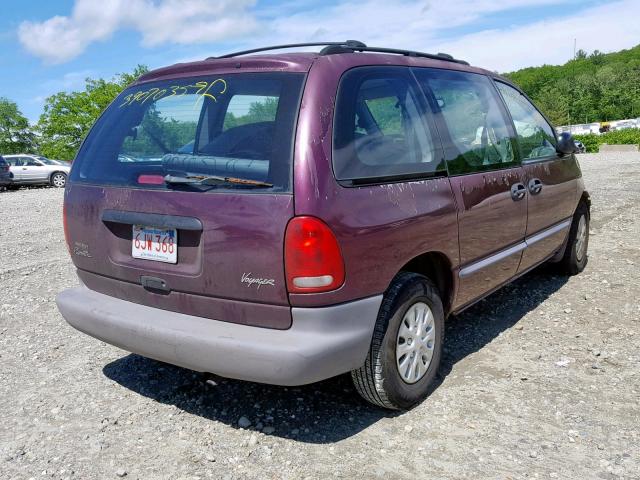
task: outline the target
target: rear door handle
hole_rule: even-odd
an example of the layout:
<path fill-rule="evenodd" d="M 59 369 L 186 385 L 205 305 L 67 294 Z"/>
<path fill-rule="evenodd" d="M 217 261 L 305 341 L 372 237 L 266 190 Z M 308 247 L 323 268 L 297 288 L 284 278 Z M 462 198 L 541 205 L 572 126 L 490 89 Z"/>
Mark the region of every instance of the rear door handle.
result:
<path fill-rule="evenodd" d="M 533 178 L 528 182 L 528 186 L 529 192 L 533 195 L 539 194 L 541 192 L 543 184 L 542 184 L 541 180 L 537 179 L 538 178 Z"/>
<path fill-rule="evenodd" d="M 167 294 L 171 292 L 171 290 L 163 279 L 155 277 L 142 275 L 140 278 L 140 283 L 145 289 L 154 291 L 159 292 L 167 293 Z"/>
<path fill-rule="evenodd" d="M 526 193 L 526 188 L 524 184 L 522 183 L 516 183 L 511 186 L 511 196 L 514 201 L 518 201 L 523 199 L 525 197 Z"/>

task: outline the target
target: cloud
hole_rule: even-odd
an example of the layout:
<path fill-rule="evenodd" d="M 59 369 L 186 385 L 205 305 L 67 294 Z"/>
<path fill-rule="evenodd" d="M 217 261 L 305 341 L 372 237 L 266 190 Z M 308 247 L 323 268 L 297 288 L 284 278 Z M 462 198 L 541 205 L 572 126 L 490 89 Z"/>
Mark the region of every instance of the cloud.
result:
<path fill-rule="evenodd" d="M 167 43 L 188 44 L 210 42 L 222 39 L 237 38 L 254 30 L 258 24 L 249 10 L 256 0 L 159 0 L 76 0 L 71 16 L 55 16 L 42 22 L 22 22 L 18 29 L 19 40 L 28 51 L 49 63 L 62 63 L 77 57 L 93 42 L 107 40 L 119 29 L 133 29 L 141 33 L 143 45 L 151 47 Z"/>
<path fill-rule="evenodd" d="M 329 7 L 319 7 L 290 15 L 281 15 L 273 20 L 267 33 L 289 41 L 336 39 L 344 40 L 354 38 L 376 45 L 429 50 L 435 39 L 446 36 L 447 31 L 464 26 L 472 26 L 476 22 L 497 12 L 502 12 L 527 7 L 541 7 L 561 3 L 561 0 L 480 0 L 432 1 L 428 2 L 404 0 L 365 0 L 357 3 L 357 8 L 352 2 L 344 1 Z"/>
<path fill-rule="evenodd" d="M 363 0 L 355 9 L 352 3 L 344 1 L 330 7 L 321 7 L 275 18 L 260 38 L 253 38 L 255 44 L 356 38 L 370 45 L 412 49 L 430 52 L 446 52 L 488 69 L 503 72 L 534 65 L 564 63 L 572 57 L 574 37 L 578 47 L 588 51 L 612 51 L 634 46 L 640 42 L 640 2 L 636 0 L 617 1 L 590 8 L 578 8 L 581 4 L 567 0 L 471 0 L 419 2 L 400 0 Z M 524 8 L 537 12 L 549 12 L 548 19 L 543 20 L 532 14 L 530 21 L 515 25 L 506 22 L 498 28 L 482 29 L 481 25 L 497 14 L 508 20 L 509 12 Z"/>
<path fill-rule="evenodd" d="M 168 44 L 209 44 L 204 55 L 189 57 L 200 58 L 217 52 L 219 48 L 213 42 L 235 43 L 238 49 L 274 44 L 313 41 L 359 39 L 370 45 L 412 49 L 431 52 L 443 51 L 489 69 L 504 72 L 526 66 L 564 62 L 572 57 L 574 37 L 581 49 L 611 51 L 630 47 L 640 42 L 640 2 L 636 0 L 620 0 L 589 7 L 581 0 L 362 0 L 356 4 L 352 1 L 340 0 L 336 3 L 319 0 L 286 0 L 265 5 L 249 0 L 77 0 L 70 16 L 56 16 L 42 22 L 23 22 L 19 28 L 19 38 L 28 51 L 50 63 L 62 63 L 79 55 L 93 42 L 105 41 L 117 31 L 125 29 L 139 31 L 145 48 Z M 529 20 L 522 18 L 523 12 L 533 12 Z M 518 18 L 518 24 L 510 24 L 510 18 Z"/>
<path fill-rule="evenodd" d="M 636 0 L 625 0 L 595 7 L 577 13 L 568 11 L 566 16 L 544 21 L 533 22 L 524 26 L 483 31 L 463 36 L 456 40 L 435 44 L 436 49 L 447 52 L 465 59 L 476 65 L 500 72 L 506 72 L 530 66 L 536 66 L 544 64 L 562 64 L 571 59 L 573 54 L 574 38 L 578 48 L 590 52 L 595 50 L 606 51 L 615 51 L 635 46 L 640 43 L 640 3 Z"/>

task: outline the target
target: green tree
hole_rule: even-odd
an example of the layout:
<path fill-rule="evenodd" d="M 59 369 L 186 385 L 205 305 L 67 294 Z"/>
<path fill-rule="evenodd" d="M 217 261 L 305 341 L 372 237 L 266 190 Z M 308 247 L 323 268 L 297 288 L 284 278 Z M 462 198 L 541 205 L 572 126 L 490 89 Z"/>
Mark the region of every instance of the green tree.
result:
<path fill-rule="evenodd" d="M 119 93 L 141 75 L 147 71 L 147 67 L 139 65 L 132 73 L 119 74 L 110 80 L 86 78 L 85 90 L 73 92 L 60 92 L 47 98 L 45 104 L 43 112 L 36 127 L 41 137 L 40 151 L 44 156 L 65 160 L 72 160 L 90 128 L 107 106 L 116 98 Z"/>
<path fill-rule="evenodd" d="M 596 50 L 589 55 L 580 50 L 574 59 L 563 65 L 526 68 L 506 75 L 523 89 L 556 125 L 596 122 L 640 117 L 640 45 L 630 49 L 606 54 Z"/>
<path fill-rule="evenodd" d="M 35 136 L 30 128 L 28 120 L 22 114 L 18 108 L 17 104 L 4 97 L 0 97 L 0 154 L 31 153 L 35 151 Z"/>

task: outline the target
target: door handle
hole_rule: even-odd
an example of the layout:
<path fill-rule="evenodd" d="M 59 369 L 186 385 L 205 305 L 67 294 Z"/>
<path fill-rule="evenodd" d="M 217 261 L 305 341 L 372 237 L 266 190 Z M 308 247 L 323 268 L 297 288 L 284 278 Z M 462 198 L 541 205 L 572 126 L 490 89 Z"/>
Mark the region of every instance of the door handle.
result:
<path fill-rule="evenodd" d="M 541 192 L 543 184 L 542 184 L 541 180 L 537 179 L 538 178 L 533 178 L 528 182 L 528 186 L 529 192 L 533 195 L 539 194 Z"/>
<path fill-rule="evenodd" d="M 524 184 L 522 183 L 516 183 L 511 186 L 511 196 L 514 201 L 518 201 L 523 199 L 525 197 L 526 193 L 526 188 Z"/>

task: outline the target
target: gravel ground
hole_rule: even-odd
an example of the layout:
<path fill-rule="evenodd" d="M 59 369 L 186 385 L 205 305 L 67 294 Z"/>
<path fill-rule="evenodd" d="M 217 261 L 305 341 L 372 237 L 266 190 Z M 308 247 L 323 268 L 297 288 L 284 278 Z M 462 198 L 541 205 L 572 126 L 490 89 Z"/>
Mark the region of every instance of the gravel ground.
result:
<path fill-rule="evenodd" d="M 546 269 L 534 271 L 446 324 L 446 351 L 437 388 L 429 398 L 410 412 L 396 415 L 370 406 L 359 399 L 345 376 L 302 388 L 285 388 L 216 379 L 133 355 L 79 333 L 65 323 L 53 302 L 56 293 L 77 283 L 63 240 L 61 220 L 62 191 L 45 187 L 0 194 L 0 478 L 221 478 L 225 479 L 384 478 L 562 478 L 640 479 L 640 290 L 638 270 L 640 257 L 640 154 L 581 155 L 581 159 L 593 203 L 589 265 L 582 275 L 566 279 Z"/>

